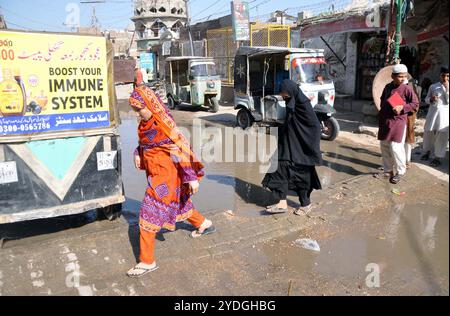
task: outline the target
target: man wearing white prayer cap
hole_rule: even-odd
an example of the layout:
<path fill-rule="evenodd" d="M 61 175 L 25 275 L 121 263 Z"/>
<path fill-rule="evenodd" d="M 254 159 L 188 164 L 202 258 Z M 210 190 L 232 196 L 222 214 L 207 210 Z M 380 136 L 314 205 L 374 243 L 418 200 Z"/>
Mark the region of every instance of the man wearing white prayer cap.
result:
<path fill-rule="evenodd" d="M 435 157 L 431 163 L 431 167 L 438 167 L 442 162 L 446 155 L 448 139 L 449 139 L 449 71 L 448 67 L 441 67 L 441 81 L 431 86 L 425 101 L 430 105 L 424 129 L 424 141 L 423 146 L 425 154 L 422 158 L 423 161 L 430 159 L 431 155 Z"/>
<path fill-rule="evenodd" d="M 393 81 L 386 86 L 381 97 L 381 106 L 379 114 L 379 131 L 378 138 L 380 142 L 383 164 L 384 173 L 374 175 L 378 178 L 383 176 L 387 176 L 392 184 L 398 184 L 406 174 L 406 159 L 405 144 L 407 128 L 407 122 L 408 114 L 417 110 L 419 106 L 419 101 L 411 86 L 403 84 L 408 77 L 408 68 L 402 64 L 398 64 L 393 67 L 392 78 Z"/>

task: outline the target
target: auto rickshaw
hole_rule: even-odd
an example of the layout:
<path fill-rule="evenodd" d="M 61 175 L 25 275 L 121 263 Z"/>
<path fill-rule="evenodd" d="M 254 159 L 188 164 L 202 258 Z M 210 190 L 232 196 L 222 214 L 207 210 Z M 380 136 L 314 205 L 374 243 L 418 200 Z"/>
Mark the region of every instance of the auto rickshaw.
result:
<path fill-rule="evenodd" d="M 235 59 L 234 75 L 235 109 L 239 110 L 237 117 L 237 125 L 244 129 L 251 127 L 255 122 L 273 125 L 281 124 L 285 121 L 286 105 L 283 99 L 279 96 L 281 83 L 287 78 L 297 82 L 302 91 L 310 100 L 316 114 L 322 126 L 322 139 L 331 141 L 337 138 L 340 129 L 339 124 L 333 116 L 336 112 L 334 108 L 335 94 L 334 82 L 328 78 L 325 59 L 323 50 L 317 49 L 270 47 L 239 47 Z"/>
<path fill-rule="evenodd" d="M 208 106 L 212 112 L 216 113 L 219 109 L 219 102 L 221 95 L 221 81 L 220 77 L 217 73 L 215 64 L 212 58 L 182 56 L 184 57 L 170 57 L 166 59 L 165 77 L 167 97 L 169 109 L 175 109 L 181 102 L 195 107 Z"/>

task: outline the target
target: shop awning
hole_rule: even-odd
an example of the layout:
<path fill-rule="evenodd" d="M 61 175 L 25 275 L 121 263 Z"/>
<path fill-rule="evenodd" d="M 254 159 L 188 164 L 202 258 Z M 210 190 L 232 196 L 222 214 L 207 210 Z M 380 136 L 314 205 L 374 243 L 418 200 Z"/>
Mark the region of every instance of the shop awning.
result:
<path fill-rule="evenodd" d="M 414 37 L 404 38 L 401 44 L 402 46 L 406 46 L 413 43 L 418 43 L 426 41 L 431 39 L 434 38 L 446 35 L 448 36 L 449 32 L 449 24 L 446 25 L 429 31 L 426 31 L 419 33 L 415 36 Z"/>
<path fill-rule="evenodd" d="M 386 30 L 386 15 L 380 10 L 373 10 L 375 11 L 363 13 L 365 14 L 343 16 L 339 19 L 331 20 L 326 20 L 318 22 L 312 22 L 312 23 L 300 28 L 300 32 L 301 40 L 320 37 L 324 35 L 337 33 L 358 32 L 369 32 Z"/>

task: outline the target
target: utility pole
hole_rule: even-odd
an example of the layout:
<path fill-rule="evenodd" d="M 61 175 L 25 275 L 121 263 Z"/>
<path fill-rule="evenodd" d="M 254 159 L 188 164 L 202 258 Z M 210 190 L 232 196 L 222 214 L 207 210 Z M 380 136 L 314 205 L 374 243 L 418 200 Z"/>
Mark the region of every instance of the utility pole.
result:
<path fill-rule="evenodd" d="M 190 23 L 191 25 L 191 20 L 189 6 L 189 0 L 184 0 L 186 6 L 187 24 L 188 31 L 190 44 L 191 56 L 193 56 L 195 55 L 193 41 L 192 37 Z"/>
<path fill-rule="evenodd" d="M 107 2 L 104 0 L 94 0 L 92 1 L 80 1 L 80 4 L 93 4 L 92 8 L 91 25 L 92 28 L 96 28 L 97 27 L 99 23 L 98 23 L 99 21 L 96 15 L 96 12 L 94 4 L 105 3 Z"/>
<path fill-rule="evenodd" d="M 402 10 L 404 2 L 403 0 L 396 0 L 396 7 L 397 11 L 396 18 L 396 26 L 395 47 L 394 63 L 399 63 L 400 59 L 400 48 L 402 37 L 401 37 L 402 17 Z"/>

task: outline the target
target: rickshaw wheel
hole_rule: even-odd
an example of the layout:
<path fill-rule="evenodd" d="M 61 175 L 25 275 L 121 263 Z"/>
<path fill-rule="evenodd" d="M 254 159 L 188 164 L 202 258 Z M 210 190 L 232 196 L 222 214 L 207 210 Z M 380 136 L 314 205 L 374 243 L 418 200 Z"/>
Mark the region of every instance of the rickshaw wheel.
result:
<path fill-rule="evenodd" d="M 246 109 L 241 109 L 237 114 L 237 122 L 238 126 L 245 130 L 246 129 L 252 126 L 254 121 L 252 115 L 251 117 L 251 113 Z"/>
<path fill-rule="evenodd" d="M 217 113 L 219 110 L 219 103 L 217 99 L 217 98 L 214 97 L 209 99 L 210 109 L 212 113 Z"/>
<path fill-rule="evenodd" d="M 174 110 L 176 108 L 176 104 L 174 98 L 172 96 L 168 96 L 168 107 L 170 110 Z"/>
<path fill-rule="evenodd" d="M 340 127 L 338 121 L 333 117 L 332 117 L 323 122 L 322 133 L 322 140 L 329 141 L 334 141 L 338 136 L 340 131 Z"/>

